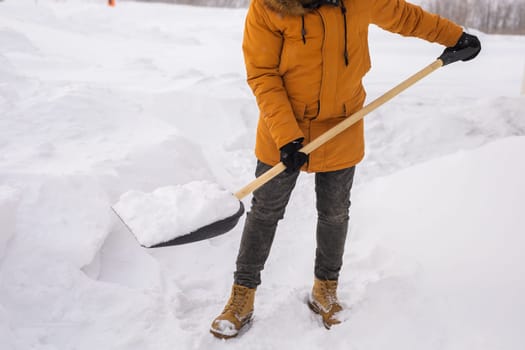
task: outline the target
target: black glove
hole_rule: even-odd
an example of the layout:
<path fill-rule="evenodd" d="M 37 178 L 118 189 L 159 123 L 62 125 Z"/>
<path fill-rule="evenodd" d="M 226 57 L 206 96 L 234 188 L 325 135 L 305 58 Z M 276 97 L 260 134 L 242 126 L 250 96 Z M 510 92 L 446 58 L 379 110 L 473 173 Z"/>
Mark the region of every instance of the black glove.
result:
<path fill-rule="evenodd" d="M 446 48 L 440 58 L 444 61 L 444 65 L 460 60 L 464 61 L 468 61 L 474 58 L 478 55 L 481 50 L 481 45 L 479 40 L 476 36 L 468 34 L 463 32 L 461 36 L 455 46 Z"/>
<path fill-rule="evenodd" d="M 301 138 L 287 144 L 280 148 L 280 159 L 282 163 L 286 166 L 286 173 L 292 173 L 299 170 L 308 160 L 308 155 L 302 152 L 297 151 L 303 147 L 302 143 L 303 139 Z"/>

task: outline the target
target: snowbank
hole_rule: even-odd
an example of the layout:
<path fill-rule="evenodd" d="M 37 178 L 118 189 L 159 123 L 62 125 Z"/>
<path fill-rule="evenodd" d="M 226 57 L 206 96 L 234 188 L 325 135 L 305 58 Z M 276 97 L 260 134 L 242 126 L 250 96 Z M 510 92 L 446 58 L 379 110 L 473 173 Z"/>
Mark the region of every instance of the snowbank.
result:
<path fill-rule="evenodd" d="M 375 337 L 361 340 L 362 348 L 379 349 L 394 341 L 397 348 L 453 349 L 480 348 L 487 349 L 504 348 L 517 349 L 525 342 L 525 337 L 520 329 L 525 306 L 520 297 L 525 291 L 525 269 L 522 247 L 525 243 L 522 199 L 525 194 L 525 159 L 522 154 L 525 146 L 525 137 L 515 137 L 496 142 L 471 152 L 463 152 L 401 171 L 389 177 L 378 179 L 356 191 L 354 198 L 354 224 L 350 260 L 347 265 L 351 282 L 353 273 L 362 274 L 363 266 L 376 269 L 377 280 L 366 282 L 361 297 L 357 299 L 347 322 L 351 337 L 366 331 L 366 327 L 374 327 Z M 370 256 L 362 256 L 363 252 L 372 248 Z M 369 324 L 375 318 L 375 325 Z"/>
<path fill-rule="evenodd" d="M 0 227 L 2 227 L 2 233 L 0 236 L 0 260 L 1 260 L 5 252 L 7 244 L 14 234 L 15 233 L 16 213 L 17 205 L 19 200 L 19 196 L 18 191 L 10 187 L 6 186 L 0 186 Z"/>

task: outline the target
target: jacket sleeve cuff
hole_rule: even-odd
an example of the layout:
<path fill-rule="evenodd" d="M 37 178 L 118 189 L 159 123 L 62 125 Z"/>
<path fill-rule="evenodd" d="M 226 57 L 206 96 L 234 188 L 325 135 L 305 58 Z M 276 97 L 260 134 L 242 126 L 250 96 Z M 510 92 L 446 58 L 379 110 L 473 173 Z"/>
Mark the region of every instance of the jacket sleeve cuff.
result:
<path fill-rule="evenodd" d="M 292 132 L 289 131 L 281 133 L 274 133 L 271 129 L 270 131 L 278 149 L 280 149 L 285 145 L 289 143 L 299 139 L 303 139 L 304 141 L 304 135 L 301 130 L 297 127 L 296 131 Z"/>

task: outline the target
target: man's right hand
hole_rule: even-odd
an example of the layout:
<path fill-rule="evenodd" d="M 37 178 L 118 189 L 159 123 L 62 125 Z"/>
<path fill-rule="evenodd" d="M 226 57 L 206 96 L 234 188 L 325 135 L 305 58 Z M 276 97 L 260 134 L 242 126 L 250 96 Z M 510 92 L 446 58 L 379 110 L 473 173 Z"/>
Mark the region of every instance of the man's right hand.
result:
<path fill-rule="evenodd" d="M 298 151 L 303 147 L 302 143 L 303 139 L 302 138 L 291 142 L 287 144 L 280 148 L 280 159 L 282 163 L 286 166 L 286 173 L 292 173 L 299 170 L 308 160 L 308 155 L 304 153 Z"/>

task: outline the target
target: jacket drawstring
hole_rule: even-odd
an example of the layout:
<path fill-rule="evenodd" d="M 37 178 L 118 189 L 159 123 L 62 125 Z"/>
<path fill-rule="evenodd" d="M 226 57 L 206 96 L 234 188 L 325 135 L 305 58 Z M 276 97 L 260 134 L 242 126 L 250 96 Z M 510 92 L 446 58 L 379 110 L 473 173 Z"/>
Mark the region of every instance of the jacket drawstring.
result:
<path fill-rule="evenodd" d="M 343 1 L 341 1 L 341 11 L 343 16 L 344 24 L 344 57 L 345 65 L 348 66 L 349 64 L 348 47 L 347 16 L 346 17 L 347 10 L 345 6 Z M 301 16 L 302 23 L 302 27 L 301 31 L 302 39 L 303 43 L 306 44 L 306 32 L 304 15 Z"/>
<path fill-rule="evenodd" d="M 306 33 L 305 24 L 304 15 L 302 15 L 302 29 L 301 31 L 303 43 L 306 44 Z"/>
<path fill-rule="evenodd" d="M 348 51 L 347 40 L 348 42 L 347 35 L 347 19 L 346 14 L 347 10 L 345 6 L 343 1 L 341 1 L 341 11 L 343 16 L 344 22 L 344 55 L 345 65 L 348 66 L 349 62 Z"/>

